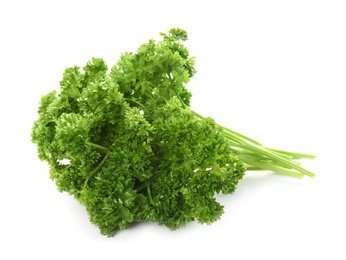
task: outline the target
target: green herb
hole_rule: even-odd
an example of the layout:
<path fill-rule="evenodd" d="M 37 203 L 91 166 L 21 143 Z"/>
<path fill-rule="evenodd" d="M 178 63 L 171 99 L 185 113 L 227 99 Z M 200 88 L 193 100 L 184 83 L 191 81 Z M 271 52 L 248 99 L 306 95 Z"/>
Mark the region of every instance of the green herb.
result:
<path fill-rule="evenodd" d="M 163 40 L 156 43 L 153 39 L 140 46 L 135 54 L 126 52 L 109 72 L 104 60 L 94 58 L 82 69 L 78 67 L 67 68 L 60 83 L 61 87 L 60 93 L 53 91 L 42 97 L 38 112 L 39 116 L 32 129 L 32 141 L 37 145 L 39 159 L 49 162 L 51 179 L 55 181 L 59 191 L 69 193 L 82 204 L 86 206 L 91 222 L 99 227 L 102 235 L 113 236 L 117 229 L 126 229 L 134 222 L 151 221 L 175 229 L 193 220 L 209 224 L 219 219 L 223 212 L 223 207 L 214 199 L 217 193 L 230 194 L 234 192 L 238 181 L 242 179 L 246 170 L 268 170 L 294 177 L 301 178 L 306 175 L 314 178 L 314 174 L 302 168 L 294 160 L 305 158 L 311 159 L 315 156 L 267 148 L 253 140 L 216 123 L 213 119 L 204 117 L 189 108 L 191 96 L 185 86 L 196 72 L 194 68 L 195 61 L 181 42 L 187 40 L 187 32 L 180 29 L 171 29 L 167 34 L 161 33 Z"/>

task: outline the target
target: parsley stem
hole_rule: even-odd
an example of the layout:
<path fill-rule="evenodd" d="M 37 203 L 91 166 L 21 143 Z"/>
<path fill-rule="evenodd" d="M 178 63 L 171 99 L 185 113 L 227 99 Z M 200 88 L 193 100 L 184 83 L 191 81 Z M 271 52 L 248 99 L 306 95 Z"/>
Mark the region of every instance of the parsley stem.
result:
<path fill-rule="evenodd" d="M 174 91 L 179 100 L 182 105 L 184 109 L 187 108 L 187 107 L 182 99 L 175 88 L 174 87 Z"/>
<path fill-rule="evenodd" d="M 238 137 L 242 139 L 250 142 L 254 144 L 259 145 L 261 146 L 262 144 L 248 137 L 237 132 L 230 129 L 219 124 L 217 125 L 219 126 L 225 131 L 231 134 L 236 137 Z M 192 110 L 191 110 L 197 117 L 201 119 L 205 119 L 206 118 L 196 112 Z"/>
<path fill-rule="evenodd" d="M 236 146 L 243 149 L 255 152 L 256 153 L 261 154 L 281 163 L 287 167 L 292 168 L 306 175 L 314 178 L 316 176 L 313 173 L 286 159 L 273 152 L 269 151 L 264 148 L 250 145 L 234 144 Z"/>
<path fill-rule="evenodd" d="M 317 156 L 303 153 L 299 153 L 287 151 L 278 149 L 268 148 L 266 149 L 270 150 L 274 152 L 278 152 L 279 153 L 288 155 L 292 157 L 292 159 L 315 159 L 316 157 Z"/>
<path fill-rule="evenodd" d="M 162 170 L 158 170 L 160 171 L 157 171 L 155 175 L 153 177 L 146 181 L 136 189 L 138 193 L 140 191 L 148 185 L 149 185 L 155 181 L 158 177 L 160 177 Z"/>
<path fill-rule="evenodd" d="M 234 131 L 223 126 L 219 125 L 220 126 L 226 131 L 233 134 L 234 135 L 239 137 L 252 143 L 256 145 L 262 146 L 262 144 L 246 136 Z"/>
<path fill-rule="evenodd" d="M 267 158 L 259 156 L 251 156 L 240 154 L 239 157 L 244 161 L 257 161 L 268 164 L 275 165 L 282 167 L 287 168 L 287 166 L 281 162 L 277 161 Z M 300 162 L 296 161 L 290 161 L 293 163 L 299 166 L 300 166 Z"/>
<path fill-rule="evenodd" d="M 143 105 L 137 101 L 133 100 L 129 98 L 124 98 L 124 100 L 130 101 L 142 107 L 144 107 L 144 105 Z"/>
<path fill-rule="evenodd" d="M 201 119 L 205 119 L 206 118 L 196 112 L 190 109 L 193 114 L 196 114 L 194 115 Z"/>
<path fill-rule="evenodd" d="M 249 164 L 247 165 L 254 166 L 260 168 L 264 170 L 269 170 L 274 172 L 296 178 L 300 179 L 304 177 L 304 175 L 303 173 L 292 170 L 278 166 L 271 164 L 261 162 L 253 160 L 249 160 L 243 159 L 244 163 Z"/>
<path fill-rule="evenodd" d="M 151 184 L 147 182 L 146 184 L 147 188 L 148 197 L 149 197 L 150 204 L 153 204 L 153 201 L 151 193 L 150 185 Z"/>
<path fill-rule="evenodd" d="M 224 132 L 222 133 L 225 135 L 229 138 L 239 143 L 245 144 L 247 143 L 243 140 L 251 140 L 253 144 L 254 143 L 259 144 L 259 143 L 247 137 L 237 133 L 237 132 L 231 130 L 218 124 L 216 124 L 220 127 L 221 127 Z M 201 119 L 205 119 L 206 118 L 196 112 L 192 110 L 190 111 L 196 116 Z"/>
<path fill-rule="evenodd" d="M 105 152 L 109 152 L 109 149 L 105 147 L 91 142 L 87 142 L 87 144 L 99 149 L 105 151 Z"/>
<path fill-rule="evenodd" d="M 228 138 L 240 144 L 242 144 L 246 145 L 247 143 L 245 141 L 238 137 L 228 132 L 224 132 L 223 135 L 224 135 Z"/>
<path fill-rule="evenodd" d="M 239 152 L 240 155 L 260 156 L 260 157 L 264 158 L 266 157 L 262 154 L 264 153 L 257 153 L 252 150 L 247 149 L 243 146 L 242 148 L 233 146 L 233 149 Z M 293 157 L 282 153 L 281 153 L 274 151 L 269 150 L 267 147 L 261 146 L 260 147 L 261 149 L 265 149 L 270 151 L 270 152 L 279 156 L 284 159 L 289 160 L 287 161 L 292 161 Z M 250 144 L 245 144 L 245 146 L 250 146 Z M 232 139 L 231 141 L 233 141 Z"/>
<path fill-rule="evenodd" d="M 87 178 L 84 183 L 84 188 L 86 187 L 88 182 L 90 178 L 92 178 L 94 174 L 98 172 L 105 163 L 109 155 L 110 154 L 106 154 L 102 161 L 101 161 L 91 173 Z"/>
<path fill-rule="evenodd" d="M 270 170 L 279 173 L 291 176 L 292 177 L 301 178 L 301 175 L 304 174 L 311 177 L 316 177 L 313 173 L 303 168 L 297 163 L 292 161 L 292 159 L 303 159 L 301 158 L 314 159 L 316 156 L 307 154 L 291 152 L 277 149 L 273 149 L 265 147 L 260 143 L 248 137 L 234 131 L 223 126 L 219 125 L 223 130 L 222 134 L 228 139 L 229 139 L 236 150 L 242 155 L 242 152 L 248 153 L 255 158 L 272 159 L 272 161 L 261 162 L 256 160 L 247 160 L 250 165 L 255 167 L 254 169 L 258 168 Z M 206 118 L 196 112 L 191 110 L 198 118 L 202 119 Z M 294 168 L 296 171 L 289 169 Z M 240 150 L 236 148 L 241 148 Z M 244 158 L 244 163 L 246 160 Z"/>

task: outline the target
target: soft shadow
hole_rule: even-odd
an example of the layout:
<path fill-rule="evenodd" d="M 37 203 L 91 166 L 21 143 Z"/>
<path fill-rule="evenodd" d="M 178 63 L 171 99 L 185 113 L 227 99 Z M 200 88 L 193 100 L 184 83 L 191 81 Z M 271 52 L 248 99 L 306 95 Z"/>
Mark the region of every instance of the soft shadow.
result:
<path fill-rule="evenodd" d="M 254 171 L 252 172 L 247 172 L 243 178 L 243 179 L 239 181 L 234 193 L 230 195 L 228 194 L 216 194 L 216 198 L 218 202 L 219 202 L 223 205 L 228 204 L 230 200 L 231 195 L 233 199 L 235 198 L 244 196 L 244 194 L 252 193 L 261 192 L 265 189 L 272 187 L 283 186 L 288 186 L 295 187 L 303 185 L 303 180 L 294 178 L 286 176 L 271 172 L 259 171 Z"/>
<path fill-rule="evenodd" d="M 273 183 L 273 185 L 277 184 L 281 184 L 297 186 L 301 185 L 302 181 L 302 180 L 270 172 L 259 172 L 253 171 L 255 172 L 247 172 L 245 176 L 243 178 L 238 184 L 237 189 L 241 189 L 245 188 L 246 189 L 256 187 L 260 185 L 266 185 L 269 183 Z"/>

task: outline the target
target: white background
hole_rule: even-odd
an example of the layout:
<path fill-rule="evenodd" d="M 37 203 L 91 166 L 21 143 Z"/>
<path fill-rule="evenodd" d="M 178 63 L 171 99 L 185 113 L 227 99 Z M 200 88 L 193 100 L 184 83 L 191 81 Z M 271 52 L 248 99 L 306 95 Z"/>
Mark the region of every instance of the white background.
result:
<path fill-rule="evenodd" d="M 346 229 L 345 201 L 346 197 L 345 141 L 346 25 L 346 2 L 330 0 L 250 1 L 103 1 L 0 1 L 0 75 L 1 151 L 0 206 L 1 259 L 140 259 L 265 259 L 345 259 Z M 42 95 L 58 88 L 64 69 L 73 65 L 83 66 L 93 57 L 103 57 L 111 68 L 125 50 L 135 52 L 139 45 L 151 39 L 160 40 L 159 32 L 164 32 L 173 27 L 181 27 L 189 32 L 189 41 L 185 44 L 196 59 L 197 73 L 188 86 L 193 95 L 192 108 L 201 114 L 213 117 L 217 122 L 253 138 L 271 147 L 315 154 L 316 160 L 302 162 L 303 166 L 316 173 L 317 177 L 298 180 L 269 173 L 249 172 L 239 184 L 236 192 L 229 196 L 218 196 L 218 200 L 226 207 L 221 220 L 209 226 L 193 223 L 173 232 L 154 223 L 141 223 L 117 233 L 114 238 L 102 237 L 95 226 L 90 224 L 85 209 L 67 194 L 59 193 L 49 176 L 47 164 L 38 159 L 35 145 L 30 142 L 31 127 L 37 116 L 38 103 Z"/>

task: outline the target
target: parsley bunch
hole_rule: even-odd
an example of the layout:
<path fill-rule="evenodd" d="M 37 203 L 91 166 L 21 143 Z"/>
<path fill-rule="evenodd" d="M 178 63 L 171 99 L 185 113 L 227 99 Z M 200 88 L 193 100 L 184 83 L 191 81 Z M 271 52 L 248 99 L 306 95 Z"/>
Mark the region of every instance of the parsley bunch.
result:
<path fill-rule="evenodd" d="M 314 157 L 310 155 L 270 149 L 251 139 L 216 123 L 213 119 L 204 117 L 189 108 L 191 95 L 185 86 L 196 72 L 194 68 L 195 60 L 181 42 L 187 40 L 187 31 L 175 28 L 161 34 L 163 40 L 156 43 L 153 39 L 140 46 L 136 53 L 124 53 L 108 74 L 108 67 L 102 59 L 93 58 L 82 70 L 77 66 L 66 69 L 60 82 L 61 87 L 60 92 L 54 91 L 42 96 L 38 112 L 39 116 L 32 129 L 32 140 L 37 146 L 39 159 L 49 162 L 51 179 L 55 181 L 59 191 L 69 193 L 82 204 L 86 206 L 91 222 L 99 227 L 102 235 L 113 236 L 117 229 L 126 229 L 134 222 L 151 221 L 175 229 L 193 220 L 209 224 L 219 219 L 223 212 L 223 206 L 216 201 L 214 195 L 218 193 L 230 194 L 234 192 L 238 181 L 242 179 L 246 170 L 268 170 L 298 178 L 308 175 L 313 178 L 314 174 L 302 168 L 293 160 Z"/>

